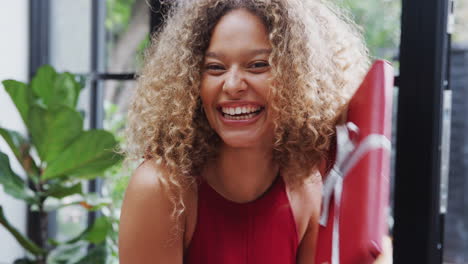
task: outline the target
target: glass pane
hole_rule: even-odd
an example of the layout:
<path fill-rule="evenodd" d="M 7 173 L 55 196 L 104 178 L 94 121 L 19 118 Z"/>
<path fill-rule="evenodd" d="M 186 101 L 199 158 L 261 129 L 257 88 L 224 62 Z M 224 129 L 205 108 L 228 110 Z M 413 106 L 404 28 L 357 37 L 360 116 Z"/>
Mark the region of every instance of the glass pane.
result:
<path fill-rule="evenodd" d="M 362 27 L 368 48 L 373 59 L 385 59 L 394 63 L 398 61 L 398 57 L 401 31 L 401 0 L 344 0 L 342 1 L 337 1 L 338 4 L 350 10 L 353 17 L 357 24 Z"/>
<path fill-rule="evenodd" d="M 104 128 L 114 134 L 119 142 L 123 142 L 124 139 L 123 134 L 126 122 L 126 116 L 129 106 L 129 102 L 132 97 L 135 90 L 135 81 L 106 81 L 104 84 L 104 107 L 105 109 Z M 117 165 L 106 172 L 102 187 L 102 196 L 110 198 L 113 202 L 109 207 L 103 208 L 103 214 L 113 220 L 113 227 L 112 232 L 108 239 L 108 245 L 109 249 L 112 253 L 113 263 L 118 263 L 118 249 L 117 245 L 118 237 L 118 222 L 124 193 L 130 177 L 130 172 L 127 170 L 123 170 L 121 165 Z"/>
<path fill-rule="evenodd" d="M 125 123 L 125 120 L 130 101 L 136 88 L 135 87 L 135 81 L 132 80 L 128 81 L 116 81 L 105 81 L 103 86 L 104 88 L 104 109 L 105 107 L 104 129 L 109 130 L 119 137 L 121 139 Z"/>
<path fill-rule="evenodd" d="M 87 216 L 88 212 L 83 206 L 79 205 L 71 205 L 66 207 L 62 208 L 57 211 L 57 234 L 56 239 L 59 241 L 66 241 L 73 238 L 77 236 L 86 229 L 87 225 Z M 77 196 L 71 196 L 62 198 L 60 202 L 66 204 L 71 204 L 75 202 L 81 201 L 81 197 Z"/>
<path fill-rule="evenodd" d="M 451 55 L 450 75 L 450 83 L 453 95 L 452 106 L 451 144 L 450 149 L 450 162 L 448 190 L 448 201 L 444 232 L 444 263 L 453 263 L 455 264 L 468 263 L 468 194 L 468 181 L 467 177 L 468 173 L 468 120 L 466 117 L 468 113 L 468 107 L 466 103 L 468 99 L 468 31 L 466 30 L 468 26 L 468 1 L 465 0 L 455 1 L 455 23 Z"/>
<path fill-rule="evenodd" d="M 51 64 L 59 71 L 69 71 L 75 73 L 87 73 L 90 69 L 90 61 L 91 23 L 91 0 L 50 0 L 51 9 L 50 37 L 50 48 Z"/>
<path fill-rule="evenodd" d="M 149 29 L 150 13 L 147 1 L 143 0 L 106 0 L 107 13 L 106 18 L 107 44 L 106 43 L 107 55 L 107 71 L 115 73 L 128 72 L 135 72 L 141 67 L 142 61 L 142 53 L 144 49 L 149 42 Z"/>

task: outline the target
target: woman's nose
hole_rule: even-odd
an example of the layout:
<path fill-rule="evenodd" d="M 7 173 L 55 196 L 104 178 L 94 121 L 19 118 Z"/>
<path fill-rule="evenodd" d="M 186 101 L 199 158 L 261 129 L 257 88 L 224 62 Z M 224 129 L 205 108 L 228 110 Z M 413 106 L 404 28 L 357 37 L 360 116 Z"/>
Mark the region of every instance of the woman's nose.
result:
<path fill-rule="evenodd" d="M 242 74 L 237 70 L 233 69 L 226 75 L 226 79 L 224 81 L 223 87 L 223 91 L 231 95 L 236 95 L 240 94 L 247 89 L 247 84 Z"/>

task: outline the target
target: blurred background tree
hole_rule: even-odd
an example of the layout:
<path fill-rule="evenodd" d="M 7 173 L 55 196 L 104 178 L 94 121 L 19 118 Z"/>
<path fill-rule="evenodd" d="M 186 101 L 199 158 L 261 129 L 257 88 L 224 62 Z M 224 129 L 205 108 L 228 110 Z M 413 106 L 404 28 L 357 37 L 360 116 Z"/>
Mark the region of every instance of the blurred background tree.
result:
<path fill-rule="evenodd" d="M 371 55 L 374 59 L 381 58 L 391 61 L 395 61 L 398 52 L 400 37 L 401 0 L 335 0 L 336 3 L 343 8 L 348 9 L 356 23 L 362 27 L 367 45 L 368 45 Z"/>

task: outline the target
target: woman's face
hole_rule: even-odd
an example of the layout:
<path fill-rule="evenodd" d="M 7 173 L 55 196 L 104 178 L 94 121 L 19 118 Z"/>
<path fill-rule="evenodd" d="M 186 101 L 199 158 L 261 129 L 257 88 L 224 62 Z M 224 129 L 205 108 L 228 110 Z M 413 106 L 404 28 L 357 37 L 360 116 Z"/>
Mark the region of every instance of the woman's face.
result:
<path fill-rule="evenodd" d="M 201 86 L 201 97 L 205 113 L 210 125 L 227 145 L 235 147 L 271 146 L 273 138 L 273 129 L 272 118 L 267 99 L 270 91 L 270 80 L 271 74 L 268 60 L 271 49 L 267 30 L 260 18 L 244 9 L 238 9 L 228 13 L 220 19 L 213 31 L 209 46 L 205 54 Z"/>

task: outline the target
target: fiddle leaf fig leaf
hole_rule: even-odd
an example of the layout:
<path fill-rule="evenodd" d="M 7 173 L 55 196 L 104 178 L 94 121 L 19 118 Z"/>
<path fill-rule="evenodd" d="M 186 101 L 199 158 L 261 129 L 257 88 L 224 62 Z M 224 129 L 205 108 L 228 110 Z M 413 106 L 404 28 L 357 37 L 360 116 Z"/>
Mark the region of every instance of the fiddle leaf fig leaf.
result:
<path fill-rule="evenodd" d="M 34 161 L 29 153 L 30 145 L 29 141 L 24 138 L 20 133 L 0 127 L 0 136 L 2 136 L 14 154 L 18 161 L 22 166 L 26 172 L 30 175 L 39 176 L 39 171 Z"/>
<path fill-rule="evenodd" d="M 37 71 L 31 82 L 31 87 L 33 91 L 37 96 L 41 98 L 43 102 L 47 105 L 51 100 L 52 95 L 54 91 L 53 90 L 54 82 L 57 76 L 56 71 L 49 65 L 42 65 Z"/>
<path fill-rule="evenodd" d="M 79 113 L 70 108 L 65 106 L 61 106 L 51 109 L 47 109 L 37 106 L 33 106 L 30 111 L 30 126 L 32 139 L 40 158 L 48 163 L 56 159 L 82 132 L 83 119 Z"/>
<path fill-rule="evenodd" d="M 58 105 L 65 105 L 75 109 L 79 93 L 78 88 L 79 90 L 80 84 L 76 82 L 72 74 L 68 73 L 63 73 L 58 75 L 54 83 L 54 91 L 48 104 L 50 107 Z"/>
<path fill-rule="evenodd" d="M 37 73 L 31 83 L 32 89 L 42 100 L 45 105 L 50 108 L 60 105 L 65 105 L 75 109 L 79 93 L 81 89 L 81 85 L 75 80 L 74 75 L 67 73 L 58 73 L 49 65 L 44 65 L 38 69 Z"/>
<path fill-rule="evenodd" d="M 75 194 L 82 194 L 82 182 L 69 186 L 64 185 L 63 183 L 55 185 L 52 185 L 46 193 L 47 196 L 51 196 L 57 198 L 62 198 Z"/>
<path fill-rule="evenodd" d="M 4 191 L 15 198 L 27 201 L 29 203 L 35 203 L 36 201 L 33 191 L 27 187 L 26 183 L 17 175 L 11 170 L 9 159 L 7 155 L 1 152 L 0 153 L 0 184 L 4 186 Z"/>
<path fill-rule="evenodd" d="M 103 130 L 91 130 L 83 133 L 53 161 L 46 168 L 42 176 L 44 180 L 59 177 L 69 176 L 85 178 L 90 177 L 102 172 L 118 162 L 122 159 L 122 156 L 113 151 L 117 145 L 117 142 L 112 134 Z"/>
<path fill-rule="evenodd" d="M 74 264 L 79 264 L 98 263 L 105 263 L 107 258 L 107 250 L 104 244 L 102 244 L 96 246 L 89 251 L 88 254 L 77 262 L 72 263 Z"/>
<path fill-rule="evenodd" d="M 104 242 L 109 232 L 112 232 L 112 223 L 109 218 L 103 216 L 96 219 L 91 226 L 89 226 L 77 236 L 65 242 L 67 244 L 72 244 L 77 242 L 81 240 L 85 240 L 90 242 L 94 244 L 99 244 L 102 242 Z"/>
<path fill-rule="evenodd" d="M 112 232 L 112 224 L 107 217 L 98 217 L 94 222 L 90 229 L 84 234 L 82 238 L 94 244 L 98 244 L 102 242 L 106 239 L 108 232 Z"/>
<path fill-rule="evenodd" d="M 60 245 L 51 251 L 47 259 L 47 264 L 70 264 L 75 263 L 87 255 L 87 249 L 89 245 L 89 242 L 83 241 L 78 241 L 77 243 Z"/>
<path fill-rule="evenodd" d="M 86 79 L 82 76 L 76 76 L 70 73 L 66 72 L 62 74 L 62 75 L 66 76 L 68 81 L 69 80 L 72 81 L 73 88 L 75 92 L 75 94 L 74 98 L 71 99 L 72 107 L 75 109 L 78 102 L 80 91 L 85 87 L 86 83 Z"/>
<path fill-rule="evenodd" d="M 2 82 L 2 83 L 6 90 L 16 107 L 27 128 L 29 119 L 28 114 L 30 105 L 33 103 L 33 94 L 30 88 L 24 83 L 18 81 L 12 80 L 6 80 Z"/>

